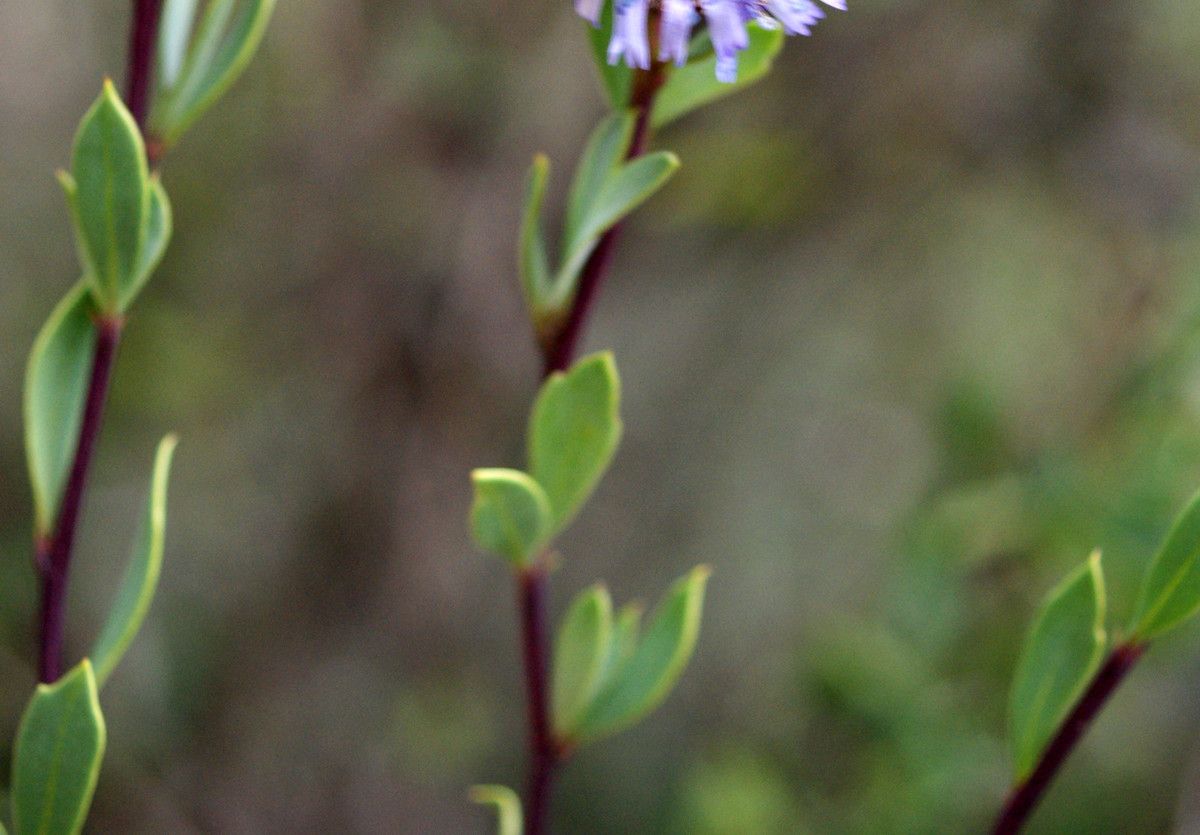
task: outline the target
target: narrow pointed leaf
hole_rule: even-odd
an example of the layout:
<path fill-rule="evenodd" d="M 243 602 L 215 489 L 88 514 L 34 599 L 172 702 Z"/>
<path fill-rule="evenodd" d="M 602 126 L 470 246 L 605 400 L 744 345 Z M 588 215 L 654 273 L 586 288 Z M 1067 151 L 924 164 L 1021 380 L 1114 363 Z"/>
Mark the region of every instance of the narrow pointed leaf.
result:
<path fill-rule="evenodd" d="M 1131 631 L 1136 639 L 1145 641 L 1158 636 L 1180 625 L 1194 616 L 1200 609 L 1200 494 L 1196 494 L 1176 521 L 1145 575 L 1135 611 Z"/>
<path fill-rule="evenodd" d="M 521 803 L 515 792 L 505 786 L 493 785 L 481 785 L 470 787 L 469 798 L 474 803 L 493 806 L 497 814 L 497 835 L 522 835 L 524 827 Z"/>
<path fill-rule="evenodd" d="M 619 381 L 612 355 L 606 352 L 581 359 L 568 372 L 552 374 L 543 385 L 534 405 L 530 422 L 528 444 L 530 475 L 545 491 L 551 509 L 552 535 L 563 529 L 573 518 L 606 470 L 618 445 L 622 429 L 619 413 Z"/>
<path fill-rule="evenodd" d="M 607 58 L 608 47 L 611 40 L 613 19 L 613 3 L 604 2 L 598 26 L 593 27 L 589 24 L 589 38 L 593 59 L 598 72 L 606 99 L 613 110 L 629 107 L 632 87 L 633 71 L 623 63 L 610 65 Z"/>
<path fill-rule="evenodd" d="M 565 259 L 556 280 L 556 285 L 574 287 L 578 275 L 602 235 L 614 225 L 628 215 L 660 189 L 679 167 L 679 159 L 671 152 L 655 152 L 641 157 L 623 166 L 609 176 L 602 189 L 588 204 L 586 211 L 574 229 L 574 233 L 567 245 Z M 556 295 L 566 295 L 556 288 Z"/>
<path fill-rule="evenodd" d="M 73 182 L 67 194 L 72 207 L 83 264 L 98 306 L 105 312 L 115 312 L 128 285 L 136 279 L 150 209 L 149 176 L 142 137 L 135 122 L 120 99 L 111 81 L 105 81 L 102 93 L 82 120 L 75 142 L 71 175 Z"/>
<path fill-rule="evenodd" d="M 159 82 L 163 88 L 168 89 L 174 85 L 182 70 L 194 24 L 198 0 L 165 0 L 161 15 L 161 21 L 159 33 Z"/>
<path fill-rule="evenodd" d="M 170 203 L 165 191 L 157 177 L 152 177 L 149 184 L 150 201 L 145 240 L 134 275 L 130 281 L 122 287 L 118 304 L 120 312 L 127 310 L 151 276 L 163 257 L 172 234 L 172 215 Z"/>
<path fill-rule="evenodd" d="M 554 731 L 559 738 L 568 738 L 573 734 L 579 721 L 594 696 L 609 658 L 612 627 L 612 603 L 608 590 L 599 584 L 582 592 L 571 605 L 558 632 L 555 647 L 552 691 Z"/>
<path fill-rule="evenodd" d="M 526 303 L 535 325 L 539 325 L 549 306 L 550 272 L 541 221 L 543 201 L 549 175 L 550 165 L 548 158 L 538 153 L 534 159 L 527 177 L 518 259 L 519 270 Z"/>
<path fill-rule="evenodd" d="M 36 531 L 39 536 L 48 536 L 54 525 L 66 480 L 77 443 L 96 342 L 96 334 L 91 318 L 94 308 L 87 284 L 80 281 L 54 310 L 35 341 L 27 368 L 24 398 L 24 413 L 26 450 L 32 488 Z"/>
<path fill-rule="evenodd" d="M 482 550 L 507 558 L 514 566 L 521 567 L 532 563 L 551 534 L 551 510 L 546 494 L 539 484 L 523 472 L 505 469 L 477 469 L 471 474 L 475 495 L 471 510 L 471 526 L 474 538 Z"/>
<path fill-rule="evenodd" d="M 227 0 L 214 0 L 213 6 L 202 21 L 193 52 L 186 64 L 177 89 L 168 92 L 160 115 L 155 122 L 167 144 L 173 144 L 183 132 L 232 86 L 252 59 L 261 42 L 275 5 L 275 0 L 245 0 L 225 32 L 225 22 L 229 19 L 233 4 Z M 215 37 L 222 35 L 219 46 L 214 48 Z"/>
<path fill-rule="evenodd" d="M 710 570 L 702 566 L 695 569 L 669 589 L 629 659 L 615 670 L 611 678 L 597 695 L 580 725 L 579 738 L 592 739 L 607 735 L 633 724 L 660 704 L 672 690 L 692 656 L 699 632 L 705 589 Z"/>
<path fill-rule="evenodd" d="M 11 803 L 16 835 L 72 835 L 82 830 L 96 784 L 106 741 L 105 723 L 99 707 L 97 687 L 90 663 L 86 659 L 53 685 L 39 685 L 22 719 L 15 744 Z"/>
<path fill-rule="evenodd" d="M 737 80 L 731 84 L 718 81 L 716 77 L 716 57 L 712 52 L 706 58 L 689 63 L 682 67 L 672 67 L 665 83 L 656 96 L 651 123 L 656 127 L 662 127 L 697 108 L 734 93 L 758 81 L 768 73 L 785 40 L 783 29 L 765 29 L 752 22 L 747 28 L 750 46 L 739 54 Z"/>
<path fill-rule="evenodd" d="M 156 453 L 146 513 L 141 521 L 132 556 L 113 607 L 91 653 L 94 663 L 97 686 L 102 687 L 123 656 L 142 625 L 154 597 L 161 571 L 164 548 L 167 505 L 167 490 L 171 463 L 178 439 L 171 434 L 161 441 Z"/>
<path fill-rule="evenodd" d="M 589 207 L 603 192 L 605 185 L 625 159 L 634 126 L 633 112 L 621 110 L 605 118 L 592 133 L 578 164 L 569 195 L 564 237 L 567 249 L 587 215 Z"/>
<path fill-rule="evenodd" d="M 1017 780 L 1024 779 L 1033 768 L 1045 747 L 1080 695 L 1101 662 L 1106 640 L 1104 631 L 1105 593 L 1099 552 L 1096 553 L 1052 590 L 1042 608 L 1027 640 L 1016 668 L 1010 702 L 1010 730 Z"/>

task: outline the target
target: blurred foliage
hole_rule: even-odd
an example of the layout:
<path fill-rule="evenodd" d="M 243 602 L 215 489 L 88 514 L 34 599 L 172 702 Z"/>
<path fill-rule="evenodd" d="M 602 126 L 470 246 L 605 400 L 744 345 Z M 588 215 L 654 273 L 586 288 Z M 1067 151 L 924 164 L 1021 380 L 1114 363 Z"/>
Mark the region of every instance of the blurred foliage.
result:
<path fill-rule="evenodd" d="M 863 0 L 785 47 L 767 81 L 664 129 L 657 146 L 678 152 L 684 167 L 626 233 L 587 348 L 616 348 L 622 365 L 626 435 L 611 471 L 575 525 L 556 588 L 581 588 L 604 576 L 617 599 L 667 584 L 680 565 L 713 564 L 703 641 L 677 693 L 640 732 L 600 745 L 565 770 L 557 815 L 568 832 L 954 832 L 979 830 L 995 811 L 1009 775 L 1004 708 L 1019 647 L 1044 593 L 1097 546 L 1103 550 L 1113 624 L 1128 622 L 1142 569 L 1200 476 L 1200 23 L 1190 2 Z M 538 364 L 523 313 L 513 254 L 525 168 L 534 151 L 571 161 L 604 109 L 585 39 L 570 7 L 466 0 L 438 5 L 315 0 L 281 4 L 254 70 L 171 153 L 162 172 L 179 220 L 171 250 L 129 325 L 93 484 L 69 625 L 76 656 L 98 628 L 122 573 L 128 526 L 144 498 L 145 452 L 168 429 L 181 433 L 161 590 L 141 635 L 104 692 L 111 740 L 91 819 L 96 832 L 489 831 L 489 812 L 466 803 L 465 785 L 520 775 L 523 722 L 506 570 L 481 563 L 461 525 L 472 497 L 462 475 L 480 461 L 518 461 Z M 76 276 L 68 220 L 51 173 L 69 160 L 72 129 L 102 74 L 121 75 L 125 32 L 121 4 L 10 0 L 0 5 L 0 585 L 0 739 L 11 740 L 32 682 L 29 505 L 21 448 L 19 381 L 36 328 Z M 1049 833 L 1189 831 L 1200 824 L 1200 642 L 1190 627 L 1153 648 L 1068 765 L 1030 830 Z"/>

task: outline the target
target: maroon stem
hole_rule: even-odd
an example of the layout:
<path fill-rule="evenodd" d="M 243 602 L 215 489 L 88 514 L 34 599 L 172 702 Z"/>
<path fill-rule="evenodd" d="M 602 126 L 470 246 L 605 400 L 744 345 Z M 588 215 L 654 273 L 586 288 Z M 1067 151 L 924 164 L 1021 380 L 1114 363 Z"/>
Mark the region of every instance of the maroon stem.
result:
<path fill-rule="evenodd" d="M 155 47 L 159 28 L 159 21 L 163 0 L 135 0 L 131 29 L 128 61 L 126 105 L 139 127 L 144 132 L 149 111 Z"/>
<path fill-rule="evenodd" d="M 1025 780 L 1013 788 L 994 824 L 993 835 L 1011 835 L 1020 831 L 1053 781 L 1059 770 L 1099 712 L 1144 652 L 1147 645 L 1130 642 L 1120 645 L 1112 651 L 1043 753 L 1035 768 Z"/>
<path fill-rule="evenodd" d="M 61 676 L 65 623 L 67 586 L 71 559 L 91 461 L 102 423 L 103 413 L 122 326 L 122 319 L 115 317 L 97 319 L 95 325 L 97 338 L 78 442 L 62 501 L 54 533 L 50 541 L 40 540 L 37 546 L 38 563 L 42 584 L 41 639 L 39 661 L 39 680 L 50 684 Z"/>

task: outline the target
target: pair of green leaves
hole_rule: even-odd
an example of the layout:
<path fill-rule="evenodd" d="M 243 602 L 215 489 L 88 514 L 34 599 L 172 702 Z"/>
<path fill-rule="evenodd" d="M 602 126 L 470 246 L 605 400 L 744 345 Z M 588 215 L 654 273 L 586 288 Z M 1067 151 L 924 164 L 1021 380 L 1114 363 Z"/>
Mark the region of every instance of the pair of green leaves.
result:
<path fill-rule="evenodd" d="M 85 115 L 76 136 L 70 173 L 58 173 L 71 210 L 84 277 L 99 313 L 109 316 L 121 315 L 134 300 L 162 258 L 170 237 L 172 222 L 169 200 L 157 177 L 149 174 L 144 143 L 140 130 L 109 80 L 105 82 L 100 96 Z"/>
<path fill-rule="evenodd" d="M 622 427 L 619 415 L 620 385 L 614 361 L 610 353 L 600 353 L 580 360 L 568 372 L 552 374 L 542 386 L 532 410 L 528 430 L 528 472 L 508 469 L 480 469 L 473 472 L 474 496 L 470 521 L 475 540 L 483 550 L 506 558 L 517 568 L 531 565 L 545 546 L 570 523 L 607 469 L 619 443 Z"/>
<path fill-rule="evenodd" d="M 245 69 L 259 47 L 275 5 L 274 0 L 213 0 L 199 13 L 199 0 L 166 0 L 162 13 L 159 36 L 159 88 L 151 118 L 152 134 L 167 146 L 173 145 L 204 111 L 223 95 Z"/>
<path fill-rule="evenodd" d="M 559 267 L 552 270 L 542 228 L 542 209 L 550 168 L 549 160 L 541 155 L 536 156 L 527 180 L 519 250 L 519 265 L 523 291 L 536 328 L 543 337 L 552 334 L 569 309 L 574 298 L 582 269 L 603 235 L 661 188 L 679 166 L 679 160 L 670 152 L 654 152 L 626 162 L 635 122 L 633 112 L 622 110 L 607 117 L 591 135 L 579 164 L 570 190 Z"/>
<path fill-rule="evenodd" d="M 1104 627 L 1105 590 L 1098 552 L 1051 591 L 1025 645 L 1015 675 L 1010 708 L 1011 735 L 1018 779 L 1026 777 L 1059 726 L 1072 708 L 1100 664 L 1106 644 Z M 1180 626 L 1200 611 L 1200 494 L 1191 501 L 1175 523 L 1145 575 L 1128 634 L 1129 644 L 1141 645 Z"/>
<path fill-rule="evenodd" d="M 605 586 L 595 585 L 579 595 L 568 610 L 557 637 L 553 664 L 552 709 L 555 738 L 568 743 L 584 742 L 605 736 L 634 724 L 661 703 L 671 691 L 692 656 L 698 636 L 706 584 L 711 570 L 701 565 L 673 584 L 660 602 L 644 634 L 639 635 L 640 608 L 628 605 L 614 616 L 611 598 Z"/>
<path fill-rule="evenodd" d="M 166 497 L 170 465 L 176 443 L 172 436 L 162 440 L 156 454 L 149 500 L 130 562 L 113 607 L 88 657 L 54 684 L 39 684 L 21 721 L 14 751 L 12 801 L 15 834 L 76 833 L 82 829 L 97 781 L 106 739 L 105 723 L 99 704 L 99 692 L 125 653 L 144 620 L 155 591 L 162 564 L 166 515 Z"/>
<path fill-rule="evenodd" d="M 738 78 L 732 83 L 719 82 L 716 77 L 716 57 L 703 31 L 693 41 L 692 56 L 684 67 L 670 67 L 665 83 L 655 96 L 651 121 L 653 127 L 660 128 L 698 108 L 739 91 L 761 79 L 769 72 L 786 39 L 782 28 L 766 29 L 751 21 L 748 27 L 749 45 L 739 56 Z M 593 54 L 605 94 L 611 107 L 618 110 L 630 105 L 634 71 L 623 64 L 609 65 L 607 51 L 612 29 L 612 3 L 605 3 L 599 27 L 590 27 L 589 35 Z"/>

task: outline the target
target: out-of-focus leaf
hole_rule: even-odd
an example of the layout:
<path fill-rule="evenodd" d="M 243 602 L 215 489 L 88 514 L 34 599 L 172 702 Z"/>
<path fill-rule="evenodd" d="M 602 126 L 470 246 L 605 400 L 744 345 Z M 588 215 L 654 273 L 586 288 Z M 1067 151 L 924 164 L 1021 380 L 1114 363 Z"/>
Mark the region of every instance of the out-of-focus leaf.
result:
<path fill-rule="evenodd" d="M 681 579 L 668 591 L 659 605 L 645 633 L 627 661 L 616 669 L 595 698 L 579 726 L 578 737 L 587 740 L 607 735 L 633 724 L 661 703 L 677 682 L 692 655 L 699 632 L 705 588 L 711 570 L 701 565 Z"/>
<path fill-rule="evenodd" d="M 603 585 L 596 585 L 581 593 L 571 605 L 558 632 L 555 649 L 552 686 L 554 732 L 560 738 L 570 737 L 596 691 L 609 656 L 612 625 L 612 605 L 609 593 Z"/>
<path fill-rule="evenodd" d="M 275 0 L 244 0 L 235 16 L 235 0 L 213 0 L 200 22 L 194 41 L 175 84 L 162 90 L 153 119 L 156 132 L 168 146 L 173 144 L 237 79 L 252 59 L 260 44 L 275 5 Z"/>
<path fill-rule="evenodd" d="M 159 81 L 162 88 L 169 88 L 174 85 L 182 69 L 195 20 L 198 0 L 165 0 L 161 15 L 158 43 L 159 47 Z"/>
<path fill-rule="evenodd" d="M 550 270 L 541 220 L 544 196 L 551 164 L 545 155 L 537 154 L 527 176 L 518 258 L 519 270 L 526 303 L 533 321 L 538 328 L 551 305 L 551 283 Z"/>
<path fill-rule="evenodd" d="M 90 663 L 85 659 L 56 683 L 39 685 L 21 721 L 15 745 L 11 804 L 15 832 L 19 835 L 72 835 L 82 830 L 96 784 L 106 741 L 105 723 L 99 707 L 97 687 Z"/>
<path fill-rule="evenodd" d="M 598 27 L 589 26 L 589 39 L 592 53 L 606 98 L 613 109 L 622 109 L 629 106 L 634 71 L 623 63 L 613 65 L 608 62 L 607 53 L 611 39 L 613 19 L 613 3 L 604 1 Z"/>
<path fill-rule="evenodd" d="M 622 429 L 619 413 L 619 380 L 612 354 L 605 352 L 581 359 L 567 373 L 555 373 L 546 380 L 534 404 L 530 421 L 528 444 L 530 475 L 544 490 L 550 504 L 553 534 L 559 532 L 570 522 L 606 470 L 618 445 Z"/>
<path fill-rule="evenodd" d="M 148 186 L 150 199 L 145 238 L 134 275 L 130 281 L 122 287 L 119 299 L 119 310 L 127 310 L 145 285 L 162 259 L 170 239 L 172 231 L 172 213 L 168 197 L 158 178 L 152 176 Z"/>
<path fill-rule="evenodd" d="M 97 686 L 101 688 L 123 656 L 141 626 L 153 600 L 161 570 L 165 537 L 168 483 L 171 463 L 178 439 L 170 434 L 160 442 L 156 453 L 147 507 L 126 573 L 114 605 L 92 651 Z"/>
<path fill-rule="evenodd" d="M 523 815 L 520 801 L 515 792 L 505 786 L 495 785 L 480 785 L 471 787 L 469 794 L 471 801 L 478 804 L 494 806 L 497 814 L 497 835 L 523 835 Z"/>
<path fill-rule="evenodd" d="M 24 397 L 24 411 L 26 450 L 32 487 L 36 531 L 39 536 L 48 536 L 54 525 L 66 480 L 77 443 L 97 337 L 91 318 L 94 308 L 87 283 L 79 282 L 54 310 L 35 341 L 27 368 Z"/>
<path fill-rule="evenodd" d="M 614 621 L 608 648 L 608 652 L 601 674 L 601 681 L 608 682 L 616 672 L 632 655 L 637 645 L 642 608 L 639 604 L 627 604 L 620 611 Z"/>
<path fill-rule="evenodd" d="M 1105 592 L 1099 552 L 1094 552 L 1086 563 L 1073 572 L 1050 593 L 1033 627 L 1017 665 L 1010 701 L 1010 730 L 1017 780 L 1026 777 L 1100 663 L 1106 641 L 1104 628 Z"/>
<path fill-rule="evenodd" d="M 1200 494 L 1196 494 L 1176 520 L 1171 530 L 1145 575 L 1130 631 L 1137 640 L 1149 640 L 1180 625 L 1195 615 L 1200 608 Z"/>
<path fill-rule="evenodd" d="M 551 534 L 551 508 L 545 492 L 537 482 L 524 473 L 514 469 L 476 469 L 471 474 L 475 495 L 471 510 L 471 527 L 476 542 L 483 550 L 506 558 L 516 567 L 528 566 L 532 562 Z"/>
<path fill-rule="evenodd" d="M 780 29 L 765 29 L 752 22 L 747 27 L 750 42 L 748 48 L 739 54 L 737 80 L 731 84 L 716 80 L 716 54 L 680 67 L 671 67 L 667 79 L 656 96 L 651 123 L 656 127 L 661 127 L 706 104 L 739 91 L 764 77 L 769 71 L 784 42 L 784 32 Z"/>
<path fill-rule="evenodd" d="M 120 300 L 128 294 L 130 285 L 137 281 L 150 210 L 149 175 L 141 133 L 110 81 L 106 80 L 101 94 L 82 120 L 74 145 L 71 177 L 62 179 L 74 219 L 83 266 L 98 307 L 109 313 L 120 310 Z"/>
<path fill-rule="evenodd" d="M 634 126 L 634 114 L 630 111 L 623 110 L 615 112 L 603 120 L 591 134 L 576 169 L 575 175 L 569 194 L 564 237 L 564 251 L 569 251 L 588 212 L 589 208 L 610 178 L 618 169 L 625 158 Z"/>

